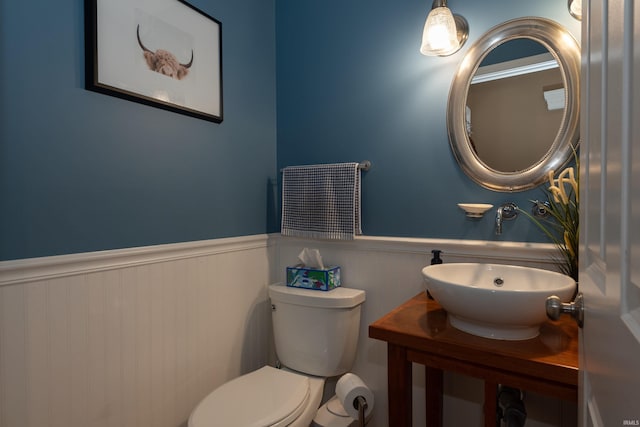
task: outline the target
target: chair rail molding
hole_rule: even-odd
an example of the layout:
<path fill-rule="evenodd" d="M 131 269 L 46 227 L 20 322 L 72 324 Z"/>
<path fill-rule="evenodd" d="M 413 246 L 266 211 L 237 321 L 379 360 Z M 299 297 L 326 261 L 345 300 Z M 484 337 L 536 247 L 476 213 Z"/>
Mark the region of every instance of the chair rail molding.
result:
<path fill-rule="evenodd" d="M 81 274 L 112 270 L 148 264 L 179 260 L 267 247 L 270 243 L 269 236 L 265 234 L 256 235 L 159 245 L 73 254 L 36 258 L 13 260 L 0 262 L 0 286 L 12 285 L 52 279 Z"/>

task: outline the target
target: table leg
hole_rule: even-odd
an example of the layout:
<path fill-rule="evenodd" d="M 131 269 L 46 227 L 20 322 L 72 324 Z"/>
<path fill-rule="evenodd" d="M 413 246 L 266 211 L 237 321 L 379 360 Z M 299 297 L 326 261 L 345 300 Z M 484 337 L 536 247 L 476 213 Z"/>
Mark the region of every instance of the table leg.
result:
<path fill-rule="evenodd" d="M 396 427 L 412 427 L 412 364 L 407 359 L 407 353 L 406 348 L 388 343 L 388 359 L 387 363 L 388 373 L 388 425 Z"/>
<path fill-rule="evenodd" d="M 425 376 L 426 398 L 425 406 L 426 408 L 426 425 L 429 427 L 441 427 L 443 422 L 443 372 L 442 370 L 425 366 Z"/>
<path fill-rule="evenodd" d="M 496 427 L 497 423 L 497 392 L 498 384 L 489 381 L 485 381 L 484 386 L 484 427 Z"/>

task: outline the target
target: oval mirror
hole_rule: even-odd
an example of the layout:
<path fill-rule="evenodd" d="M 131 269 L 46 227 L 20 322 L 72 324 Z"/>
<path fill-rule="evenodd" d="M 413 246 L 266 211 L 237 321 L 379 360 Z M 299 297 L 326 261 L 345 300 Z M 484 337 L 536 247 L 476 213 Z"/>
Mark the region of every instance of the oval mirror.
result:
<path fill-rule="evenodd" d="M 535 187 L 545 180 L 549 171 L 558 170 L 570 160 L 579 140 L 579 88 L 580 48 L 573 36 L 560 24 L 544 18 L 530 17 L 508 21 L 491 29 L 470 47 L 457 71 L 450 90 L 447 115 L 447 125 L 451 147 L 455 157 L 464 172 L 483 187 L 498 191 L 521 191 Z"/>

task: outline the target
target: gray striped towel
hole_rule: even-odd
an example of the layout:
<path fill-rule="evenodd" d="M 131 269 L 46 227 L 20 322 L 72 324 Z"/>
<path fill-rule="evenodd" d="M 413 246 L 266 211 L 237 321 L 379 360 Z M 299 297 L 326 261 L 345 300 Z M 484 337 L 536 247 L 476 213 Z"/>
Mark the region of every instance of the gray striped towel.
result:
<path fill-rule="evenodd" d="M 351 240 L 358 234 L 362 234 L 361 227 L 360 207 L 361 202 L 360 191 L 361 174 L 357 163 L 338 163 L 334 164 L 307 165 L 303 166 L 290 166 L 283 169 L 282 186 L 282 218 L 281 235 L 312 238 Z"/>

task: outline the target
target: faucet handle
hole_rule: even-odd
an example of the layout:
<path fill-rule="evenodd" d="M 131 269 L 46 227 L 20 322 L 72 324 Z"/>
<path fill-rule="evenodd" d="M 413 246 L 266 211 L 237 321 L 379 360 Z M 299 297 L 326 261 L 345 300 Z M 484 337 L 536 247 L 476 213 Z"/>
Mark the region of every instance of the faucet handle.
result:
<path fill-rule="evenodd" d="M 534 200 L 536 201 L 533 201 L 533 205 L 531 211 L 533 216 L 535 217 L 542 218 L 546 218 L 550 216 L 549 207 L 550 209 L 550 204 L 547 200 L 547 202 L 543 202 L 538 200 Z"/>
<path fill-rule="evenodd" d="M 501 216 L 503 220 L 507 220 L 514 219 L 518 214 L 518 208 L 516 204 L 512 202 L 506 202 L 508 203 L 504 203 L 501 207 Z"/>

